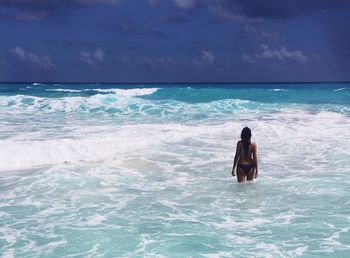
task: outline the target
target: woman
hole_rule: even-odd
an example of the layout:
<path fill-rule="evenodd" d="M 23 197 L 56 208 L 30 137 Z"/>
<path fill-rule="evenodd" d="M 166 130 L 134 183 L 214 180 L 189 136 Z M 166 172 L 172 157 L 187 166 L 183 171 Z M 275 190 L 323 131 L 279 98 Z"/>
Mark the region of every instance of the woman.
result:
<path fill-rule="evenodd" d="M 251 130 L 246 126 L 241 133 L 241 140 L 237 142 L 236 153 L 234 158 L 234 162 L 232 170 L 232 176 L 235 176 L 235 168 L 237 164 L 237 178 L 238 182 L 243 182 L 246 180 L 250 181 L 258 177 L 258 167 L 257 156 L 256 151 L 257 153 L 257 146 L 255 142 L 251 142 Z"/>

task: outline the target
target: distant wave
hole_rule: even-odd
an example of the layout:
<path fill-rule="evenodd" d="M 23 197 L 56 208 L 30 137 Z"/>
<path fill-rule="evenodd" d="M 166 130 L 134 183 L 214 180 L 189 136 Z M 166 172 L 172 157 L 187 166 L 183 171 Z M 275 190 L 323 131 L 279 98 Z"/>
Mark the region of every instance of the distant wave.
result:
<path fill-rule="evenodd" d="M 271 89 L 268 91 L 281 92 L 279 91 L 284 91 L 285 92 L 289 90 L 285 89 L 273 88 L 275 89 Z"/>
<path fill-rule="evenodd" d="M 78 93 L 83 91 L 81 90 L 67 89 L 46 89 L 46 91 L 61 92 L 65 92 Z"/>
<path fill-rule="evenodd" d="M 333 90 L 335 92 L 340 91 L 347 90 L 347 88 L 345 86 L 344 88 L 340 88 Z"/>
<path fill-rule="evenodd" d="M 84 89 L 80 90 L 74 89 L 65 89 L 59 88 L 57 89 L 46 89 L 46 91 L 53 92 L 58 92 L 77 93 L 90 91 L 94 91 L 100 93 L 107 93 L 116 94 L 119 96 L 130 97 L 137 96 L 150 95 L 156 92 L 159 88 L 145 88 L 125 89 L 112 89 L 114 88 L 108 89 L 102 89 L 98 88 L 94 89 Z"/>
<path fill-rule="evenodd" d="M 41 114 L 59 112 L 69 113 L 74 112 L 90 114 L 104 114 L 114 116 L 133 116 L 137 117 L 142 116 L 149 118 L 151 117 L 157 119 L 161 117 L 168 118 L 178 117 L 180 120 L 192 115 L 195 119 L 206 119 L 212 116 L 224 116 L 227 114 L 231 114 L 237 110 L 251 110 L 259 107 L 264 108 L 260 104 L 246 100 L 236 99 L 227 99 L 201 103 L 189 103 L 173 100 L 163 103 L 153 102 L 147 99 L 141 99 L 130 97 L 120 97 L 114 94 L 101 94 L 103 93 L 89 96 L 66 96 L 57 98 L 45 97 L 38 97 L 25 95 L 7 96 L 0 96 L 0 108 L 4 111 L 17 113 L 32 113 L 35 111 L 37 115 Z"/>
<path fill-rule="evenodd" d="M 112 93 L 116 94 L 120 96 L 130 97 L 137 96 L 150 95 L 154 93 L 160 89 L 158 88 L 137 88 L 133 89 L 93 89 L 91 90 L 96 91 L 102 93 Z"/>

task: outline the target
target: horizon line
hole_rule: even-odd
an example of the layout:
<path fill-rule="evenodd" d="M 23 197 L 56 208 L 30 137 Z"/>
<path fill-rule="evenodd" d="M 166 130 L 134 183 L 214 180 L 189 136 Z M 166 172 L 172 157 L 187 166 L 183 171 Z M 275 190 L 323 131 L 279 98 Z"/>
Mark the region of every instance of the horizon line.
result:
<path fill-rule="evenodd" d="M 178 84 L 176 85 L 183 84 L 307 84 L 342 83 L 350 83 L 350 81 L 296 81 L 298 82 L 292 81 L 256 81 L 258 82 L 251 81 L 229 82 L 140 82 L 108 82 L 90 81 L 92 82 L 86 81 L 76 81 L 78 82 L 70 81 L 0 81 L 0 84 L 32 84 L 36 83 L 45 84 L 127 84 L 131 85 L 142 84 Z"/>

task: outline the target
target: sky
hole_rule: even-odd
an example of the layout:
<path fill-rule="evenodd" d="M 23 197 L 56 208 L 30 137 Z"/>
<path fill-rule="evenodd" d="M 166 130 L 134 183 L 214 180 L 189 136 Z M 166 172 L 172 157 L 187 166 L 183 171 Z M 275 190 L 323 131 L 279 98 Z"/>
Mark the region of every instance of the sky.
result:
<path fill-rule="evenodd" d="M 350 0 L 136 0 L 0 0 L 0 81 L 61 82 L 219 82 L 300 82 L 323 81 L 350 81 Z"/>

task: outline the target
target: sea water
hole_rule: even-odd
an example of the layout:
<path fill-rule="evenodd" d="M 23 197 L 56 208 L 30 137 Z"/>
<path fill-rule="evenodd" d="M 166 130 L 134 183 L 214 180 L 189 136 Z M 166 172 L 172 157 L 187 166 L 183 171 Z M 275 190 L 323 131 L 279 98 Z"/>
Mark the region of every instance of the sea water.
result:
<path fill-rule="evenodd" d="M 165 85 L 157 85 L 36 84 L 0 84 L 0 256 L 5 257 L 350 257 L 350 84 L 305 84 Z M 258 145 L 259 178 L 253 182 L 238 184 L 231 174 L 235 145 L 244 126 L 252 128 L 252 139 Z"/>

